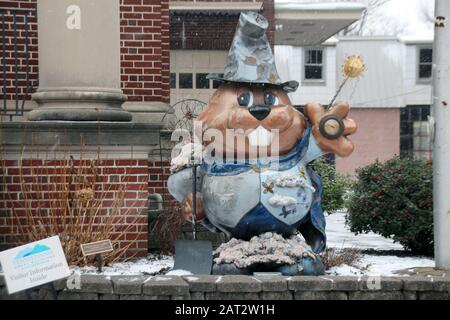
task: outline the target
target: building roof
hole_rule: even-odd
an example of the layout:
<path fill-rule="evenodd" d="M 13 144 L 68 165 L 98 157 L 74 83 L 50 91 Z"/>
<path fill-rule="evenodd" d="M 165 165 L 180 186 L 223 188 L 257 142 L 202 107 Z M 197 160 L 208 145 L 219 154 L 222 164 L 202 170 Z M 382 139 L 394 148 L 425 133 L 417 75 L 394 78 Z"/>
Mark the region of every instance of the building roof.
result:
<path fill-rule="evenodd" d="M 361 13 L 366 7 L 365 5 L 360 3 L 342 2 L 331 2 L 309 3 L 287 2 L 275 2 L 275 9 L 279 11 L 285 10 L 286 11 L 333 11 L 350 12 L 355 11 Z"/>
<path fill-rule="evenodd" d="M 359 19 L 366 6 L 360 3 L 340 2 L 311 3 L 275 2 L 275 13 L 276 27 L 275 44 L 282 45 L 303 46 L 320 44 L 327 40 L 338 32 Z"/>
<path fill-rule="evenodd" d="M 263 1 L 247 2 L 238 1 L 216 2 L 208 2 L 176 1 L 177 2 L 169 1 L 169 8 L 171 12 L 190 13 L 196 12 L 207 13 L 216 13 L 220 12 L 227 13 L 233 13 L 235 14 L 244 11 L 260 11 L 262 8 Z"/>

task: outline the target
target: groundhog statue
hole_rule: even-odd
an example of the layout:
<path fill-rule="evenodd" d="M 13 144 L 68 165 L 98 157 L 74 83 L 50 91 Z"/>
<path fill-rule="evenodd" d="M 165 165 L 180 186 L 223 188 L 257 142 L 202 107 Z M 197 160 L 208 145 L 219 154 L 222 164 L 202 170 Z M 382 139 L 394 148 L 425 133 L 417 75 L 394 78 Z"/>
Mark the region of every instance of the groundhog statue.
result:
<path fill-rule="evenodd" d="M 268 232 L 279 235 L 286 239 L 300 233 L 308 244 L 312 254 L 300 254 L 294 268 L 271 263 L 269 268 L 258 264 L 262 271 L 275 271 L 287 274 L 319 275 L 324 273 L 323 263 L 315 255 L 326 249 L 325 220 L 321 205 L 322 185 L 319 177 L 307 164 L 328 152 L 343 157 L 350 155 L 354 148 L 353 143 L 346 137 L 356 131 L 356 123 L 347 117 L 350 107 L 346 104 L 337 104 L 327 111 L 318 103 L 306 104 L 303 113 L 294 108 L 287 94 L 296 90 L 299 84 L 295 81 L 280 82 L 272 51 L 265 33 L 268 23 L 264 16 L 250 12 L 241 14 L 223 75 L 210 74 L 209 78 L 222 82 L 197 120 L 202 123 L 203 134 L 212 128 L 215 136 L 222 134 L 223 140 L 215 138 L 213 157 L 199 163 L 197 172 L 196 219 L 210 230 L 223 232 L 232 238 L 245 241 Z M 191 221 L 193 198 L 192 192 L 193 172 L 189 167 L 177 166 L 169 178 L 168 187 L 171 194 L 181 203 L 186 219 Z M 319 129 L 321 120 L 332 115 L 341 120 L 342 128 L 339 136 L 331 139 Z M 203 139 L 202 143 L 204 147 L 210 146 L 212 142 Z M 231 139 L 226 139 L 227 132 L 236 135 Z"/>

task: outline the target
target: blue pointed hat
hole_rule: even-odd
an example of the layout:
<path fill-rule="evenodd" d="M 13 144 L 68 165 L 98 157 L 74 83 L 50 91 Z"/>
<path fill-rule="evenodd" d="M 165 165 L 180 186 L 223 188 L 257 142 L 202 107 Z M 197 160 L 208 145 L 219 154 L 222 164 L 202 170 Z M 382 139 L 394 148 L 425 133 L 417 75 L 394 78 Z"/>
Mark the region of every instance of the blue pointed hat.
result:
<path fill-rule="evenodd" d="M 292 92 L 296 90 L 299 84 L 295 81 L 282 82 L 279 77 L 276 67 L 273 53 L 266 34 L 269 23 L 265 17 L 255 12 L 244 12 L 240 15 L 238 24 L 230 50 L 227 59 L 227 63 L 225 67 L 223 76 L 216 74 L 209 74 L 207 78 L 227 82 L 247 83 L 278 86 L 288 92 Z"/>

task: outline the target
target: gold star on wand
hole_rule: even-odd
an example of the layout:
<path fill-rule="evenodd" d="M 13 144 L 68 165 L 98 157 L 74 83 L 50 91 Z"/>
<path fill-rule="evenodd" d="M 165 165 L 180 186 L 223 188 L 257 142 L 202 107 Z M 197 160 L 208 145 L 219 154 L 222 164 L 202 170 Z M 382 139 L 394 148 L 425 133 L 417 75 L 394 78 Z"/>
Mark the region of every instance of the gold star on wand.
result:
<path fill-rule="evenodd" d="M 363 60 L 360 56 L 349 56 L 344 62 L 342 68 L 344 79 L 340 85 L 336 93 L 332 99 L 329 105 L 324 108 L 327 112 L 333 105 L 337 97 L 341 91 L 348 80 L 360 77 L 365 70 L 365 66 Z M 333 140 L 337 139 L 343 134 L 345 130 L 345 126 L 343 120 L 337 116 L 333 114 L 327 114 L 320 120 L 319 127 L 320 132 L 326 139 Z"/>
<path fill-rule="evenodd" d="M 348 57 L 344 62 L 342 66 L 342 70 L 344 77 L 344 79 L 340 85 L 337 91 L 327 108 L 327 110 L 331 108 L 337 97 L 341 91 L 348 80 L 357 78 L 361 76 L 365 70 L 365 66 L 362 57 L 353 55 Z"/>

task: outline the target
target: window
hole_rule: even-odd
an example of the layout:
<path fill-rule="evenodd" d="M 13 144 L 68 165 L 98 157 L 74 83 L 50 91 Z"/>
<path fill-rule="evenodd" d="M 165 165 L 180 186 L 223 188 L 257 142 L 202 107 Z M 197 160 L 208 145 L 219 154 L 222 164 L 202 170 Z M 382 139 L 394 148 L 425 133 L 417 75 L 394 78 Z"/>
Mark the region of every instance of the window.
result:
<path fill-rule="evenodd" d="M 213 89 L 215 89 L 219 88 L 219 86 L 224 82 L 217 80 L 213 80 L 213 84 L 212 85 Z M 222 73 L 218 74 L 219 76 L 219 77 L 223 78 L 224 74 Z"/>
<path fill-rule="evenodd" d="M 322 48 L 306 48 L 304 51 L 304 80 L 308 82 L 323 82 L 324 78 L 324 59 L 323 55 L 324 51 Z"/>
<path fill-rule="evenodd" d="M 430 142 L 428 127 L 428 115 L 430 115 L 430 105 L 419 105 L 417 106 L 408 106 L 401 109 L 400 132 L 400 151 L 401 155 L 412 155 L 416 158 L 421 159 L 430 160 L 432 153 L 432 146 Z"/>
<path fill-rule="evenodd" d="M 430 48 L 419 48 L 418 59 L 418 77 L 419 81 L 426 81 L 431 79 L 432 73 L 432 49 Z"/>
<path fill-rule="evenodd" d="M 200 73 L 196 74 L 196 88 L 199 89 L 209 89 L 210 87 L 209 79 L 206 78 L 208 74 L 206 73 Z"/>
<path fill-rule="evenodd" d="M 192 89 L 193 87 L 193 74 L 191 73 L 180 73 L 179 76 L 179 88 L 182 89 Z"/>
<path fill-rule="evenodd" d="M 170 87 L 171 89 L 175 89 L 176 87 L 176 73 L 171 73 L 170 76 Z"/>

